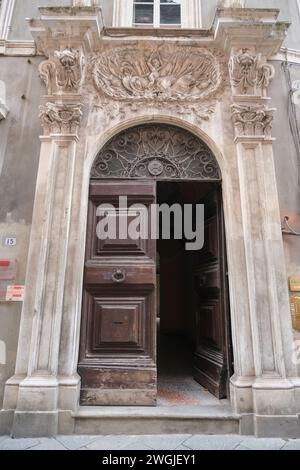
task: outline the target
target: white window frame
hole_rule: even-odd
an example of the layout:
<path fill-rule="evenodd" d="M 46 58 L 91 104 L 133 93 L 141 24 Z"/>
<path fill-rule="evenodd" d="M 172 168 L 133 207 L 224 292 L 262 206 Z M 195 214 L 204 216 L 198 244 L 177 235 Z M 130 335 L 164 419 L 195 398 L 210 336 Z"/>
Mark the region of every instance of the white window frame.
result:
<path fill-rule="evenodd" d="M 181 27 L 182 21 L 182 0 L 177 0 L 177 5 L 181 6 L 180 7 L 180 23 L 168 24 L 161 24 L 160 17 L 160 9 L 161 5 L 160 0 L 153 0 L 151 3 L 149 0 L 149 5 L 154 7 L 153 8 L 153 23 L 149 24 L 145 23 L 135 23 L 134 21 L 134 17 L 133 18 L 132 23 L 133 26 L 140 27 L 147 26 L 156 28 L 163 27 Z M 133 0 L 133 16 L 134 16 L 134 6 L 137 4 L 139 4 L 139 0 Z M 147 3 L 143 2 L 142 1 L 141 5 L 147 5 Z M 167 2 L 166 3 L 168 6 Z"/>
<path fill-rule="evenodd" d="M 180 28 L 198 28 L 198 29 L 202 27 L 202 17 L 201 0 L 181 0 L 181 26 L 174 26 Z M 113 27 L 133 27 L 133 13 L 134 9 L 133 4 L 133 0 L 114 0 Z M 159 6 L 158 2 L 156 2 L 158 10 L 158 24 L 159 22 Z M 166 27 L 163 24 L 162 28 Z M 154 27 L 161 27 L 159 25 Z M 172 24 L 167 26 L 169 28 Z M 150 24 L 149 27 L 152 27 Z M 144 25 L 145 27 L 148 25 Z M 156 23 L 157 25 L 157 18 Z"/>
<path fill-rule="evenodd" d="M 12 18 L 15 4 L 15 0 L 2 0 L 2 3 L 0 9 L 0 39 L 5 40 L 7 40 L 10 31 Z"/>

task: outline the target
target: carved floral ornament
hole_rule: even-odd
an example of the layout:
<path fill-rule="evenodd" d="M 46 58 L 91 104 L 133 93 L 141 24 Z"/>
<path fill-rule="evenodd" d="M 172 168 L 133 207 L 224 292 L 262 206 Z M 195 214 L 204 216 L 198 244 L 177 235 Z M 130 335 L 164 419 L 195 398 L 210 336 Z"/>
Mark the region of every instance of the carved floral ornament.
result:
<path fill-rule="evenodd" d="M 211 50 L 197 47 L 183 46 L 171 46 L 163 45 L 158 47 L 149 44 L 142 47 L 134 46 L 121 47 L 107 50 L 99 54 L 90 56 L 89 60 L 88 73 L 99 96 L 99 109 L 104 103 L 111 111 L 111 117 L 127 106 L 134 112 L 137 107 L 145 103 L 150 107 L 158 107 L 166 105 L 170 107 L 175 107 L 188 114 L 193 110 L 199 109 L 197 114 L 200 119 L 207 119 L 212 112 L 213 100 L 219 98 L 226 84 L 225 59 L 222 53 L 216 49 Z"/>
<path fill-rule="evenodd" d="M 229 64 L 230 77 L 232 86 L 238 88 L 242 94 L 255 93 L 260 88 L 264 94 L 275 74 L 275 70 L 272 65 L 262 61 L 261 55 L 254 55 L 250 53 L 248 49 L 243 49 L 240 53 L 231 57 Z"/>
<path fill-rule="evenodd" d="M 104 147 L 98 155 L 94 163 L 91 173 L 91 178 L 144 178 L 167 179 L 195 179 L 211 181 L 221 181 L 221 174 L 217 162 L 211 151 L 205 143 L 185 130 L 173 126 L 161 125 L 140 125 L 129 129 L 112 138 Z"/>
<path fill-rule="evenodd" d="M 232 105 L 232 118 L 236 133 L 237 136 L 258 136 L 271 137 L 272 125 L 274 117 L 274 113 L 275 109 L 269 109 L 264 105 L 238 105 L 234 104 L 236 105 Z"/>
<path fill-rule="evenodd" d="M 47 87 L 49 95 L 62 91 L 66 93 L 71 92 L 73 93 L 78 91 L 81 83 L 84 65 L 83 58 L 80 52 L 71 48 L 67 48 L 61 51 L 54 51 L 53 58 L 42 62 L 39 67 L 39 72 L 40 76 L 45 83 Z"/>

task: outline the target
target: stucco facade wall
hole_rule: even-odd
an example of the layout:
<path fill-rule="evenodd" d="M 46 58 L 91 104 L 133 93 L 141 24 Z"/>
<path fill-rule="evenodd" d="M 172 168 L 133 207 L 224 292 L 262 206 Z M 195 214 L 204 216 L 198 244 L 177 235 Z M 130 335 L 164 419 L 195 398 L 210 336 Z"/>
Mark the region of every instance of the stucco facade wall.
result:
<path fill-rule="evenodd" d="M 290 223 L 294 229 L 300 232 L 300 199 L 299 176 L 299 156 L 293 139 L 289 122 L 288 104 L 289 96 L 289 88 L 283 68 L 284 64 L 279 61 L 273 63 L 276 71 L 276 75 L 270 87 L 270 95 L 272 98 L 272 104 L 277 110 L 274 121 L 273 134 L 276 139 L 274 146 L 274 157 L 278 192 L 281 215 L 282 221 L 286 215 L 289 217 Z M 300 276 L 300 237 L 283 234 L 287 273 L 288 276 Z M 300 79 L 300 65 L 291 65 L 291 76 L 293 80 Z M 300 333 L 294 330 L 294 336 L 296 340 L 300 340 Z M 299 111 L 298 113 L 298 124 L 300 128 Z M 300 366 L 298 368 L 300 374 Z"/>
<path fill-rule="evenodd" d="M 13 40 L 32 40 L 32 37 L 26 23 L 26 18 L 32 18 L 38 16 L 38 7 L 47 6 L 70 6 L 73 0 L 33 0 L 35 1 L 27 0 L 16 0 L 12 19 L 10 32 L 8 38 L 8 39 Z"/>
<path fill-rule="evenodd" d="M 24 284 L 29 239 L 40 147 L 39 137 L 41 130 L 38 110 L 40 97 L 43 88 L 39 79 L 37 68 L 41 58 L 22 58 L 0 57 L 0 79 L 6 83 L 7 104 L 10 111 L 6 120 L 0 121 L 0 169 L 2 168 L 0 175 L 0 259 L 18 260 L 17 283 Z M 14 372 L 14 367 L 18 337 L 21 303 L 12 303 L 0 302 L 0 341 L 4 341 L 6 352 L 6 364 L 0 364 L 0 408 L 2 403 L 4 383 Z M 17 237 L 17 243 L 15 247 L 8 248 L 3 245 L 3 240 L 5 236 Z"/>
<path fill-rule="evenodd" d="M 272 98 L 272 106 L 278 109 L 275 114 L 273 134 L 276 139 L 274 146 L 276 174 L 282 220 L 286 215 L 290 217 L 291 224 L 298 228 L 300 225 L 300 200 L 298 176 L 298 164 L 297 151 L 292 136 L 289 124 L 288 107 L 288 95 L 289 91 L 287 85 L 281 62 L 272 63 L 276 69 L 276 76 L 270 87 L 270 95 Z M 287 270 L 289 275 L 300 275 L 300 238 L 284 235 L 284 239 L 286 251 Z M 298 67 L 298 75 L 300 80 L 300 67 Z"/>

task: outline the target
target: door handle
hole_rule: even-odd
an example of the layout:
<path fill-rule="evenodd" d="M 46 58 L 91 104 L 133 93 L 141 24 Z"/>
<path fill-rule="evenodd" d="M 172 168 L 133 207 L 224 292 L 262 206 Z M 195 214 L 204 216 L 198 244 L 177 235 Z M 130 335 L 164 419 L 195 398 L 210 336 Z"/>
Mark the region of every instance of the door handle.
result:
<path fill-rule="evenodd" d="M 199 285 L 200 287 L 204 287 L 206 284 L 207 279 L 205 275 L 204 275 L 200 277 L 199 281 Z"/>
<path fill-rule="evenodd" d="M 112 281 L 116 283 L 121 283 L 125 281 L 126 279 L 126 275 L 125 271 L 118 269 L 112 275 Z"/>

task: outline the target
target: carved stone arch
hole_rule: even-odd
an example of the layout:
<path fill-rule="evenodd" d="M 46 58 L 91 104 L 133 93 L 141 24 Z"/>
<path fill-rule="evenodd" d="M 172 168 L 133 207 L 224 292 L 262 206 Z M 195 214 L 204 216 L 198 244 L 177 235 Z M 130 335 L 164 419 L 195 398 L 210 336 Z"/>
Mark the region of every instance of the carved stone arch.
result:
<path fill-rule="evenodd" d="M 210 148 L 201 139 L 185 129 L 173 125 L 151 123 L 131 127 L 117 134 L 108 141 L 97 155 L 91 170 L 91 179 L 120 178 L 153 179 L 161 180 L 178 179 L 210 181 L 221 181 L 221 172 L 217 161 Z"/>

